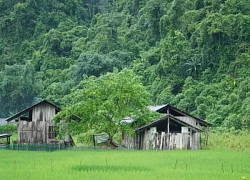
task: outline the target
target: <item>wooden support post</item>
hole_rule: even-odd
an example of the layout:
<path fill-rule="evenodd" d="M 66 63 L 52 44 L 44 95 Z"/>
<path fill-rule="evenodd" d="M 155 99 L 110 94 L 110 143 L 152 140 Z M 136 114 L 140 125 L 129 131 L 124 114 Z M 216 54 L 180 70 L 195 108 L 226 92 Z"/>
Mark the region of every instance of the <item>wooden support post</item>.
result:
<path fill-rule="evenodd" d="M 139 131 L 138 138 L 138 149 L 141 149 L 141 133 Z"/>
<path fill-rule="evenodd" d="M 168 116 L 167 123 L 167 147 L 165 148 L 170 149 L 170 120 L 169 116 L 170 116 L 169 108 L 168 106 L 167 112 Z"/>
<path fill-rule="evenodd" d="M 140 149 L 140 135 L 139 131 L 136 135 L 136 145 L 137 149 Z"/>
<path fill-rule="evenodd" d="M 136 131 L 134 137 L 133 135 L 134 143 L 134 149 L 137 149 L 137 134 Z"/>
<path fill-rule="evenodd" d="M 184 145 L 183 140 L 183 133 L 180 133 L 180 149 L 183 149 L 183 143 Z"/>
<path fill-rule="evenodd" d="M 141 149 L 144 149 L 144 143 L 145 137 L 143 132 L 141 132 Z"/>
<path fill-rule="evenodd" d="M 168 141 L 167 139 L 168 143 L 168 149 L 170 149 L 170 126 L 169 128 L 170 124 L 170 120 L 168 116 L 168 126 L 167 135 Z"/>
<path fill-rule="evenodd" d="M 205 146 L 207 146 L 208 142 L 209 128 L 207 125 L 206 129 L 205 142 Z"/>
<path fill-rule="evenodd" d="M 165 134 L 165 132 L 161 132 L 160 145 L 159 149 L 162 150 L 163 150 L 163 142 Z"/>
<path fill-rule="evenodd" d="M 170 121 L 169 114 L 170 116 L 169 112 L 169 108 L 168 106 L 167 112 L 168 116 L 168 117 L 167 121 L 168 119 L 167 126 L 167 132 L 169 135 L 169 132 L 170 128 L 169 130 Z"/>
<path fill-rule="evenodd" d="M 20 117 L 17 123 L 18 133 L 18 138 L 17 143 L 20 143 L 21 141 L 21 130 L 20 129 L 22 126 L 20 119 Z"/>
<path fill-rule="evenodd" d="M 168 135 L 170 132 L 170 126 L 169 128 L 170 124 L 170 120 L 168 116 L 168 122 L 167 127 L 168 125 L 167 131 Z"/>
<path fill-rule="evenodd" d="M 194 148 L 193 147 L 192 140 L 193 142 L 192 132 L 192 128 L 190 126 L 190 149 Z"/>
<path fill-rule="evenodd" d="M 138 133 L 136 133 L 136 139 L 135 143 L 136 149 L 139 149 L 139 142 L 138 137 Z"/>
<path fill-rule="evenodd" d="M 93 134 L 93 139 L 94 147 L 96 145 L 95 142 L 95 138 Z"/>
<path fill-rule="evenodd" d="M 199 145 L 199 150 L 201 148 L 202 138 L 202 132 L 200 130 L 199 135 L 200 141 L 198 145 Z"/>
<path fill-rule="evenodd" d="M 148 150 L 147 142 L 148 143 L 147 129 L 145 129 L 144 134 L 144 149 L 147 150 Z"/>

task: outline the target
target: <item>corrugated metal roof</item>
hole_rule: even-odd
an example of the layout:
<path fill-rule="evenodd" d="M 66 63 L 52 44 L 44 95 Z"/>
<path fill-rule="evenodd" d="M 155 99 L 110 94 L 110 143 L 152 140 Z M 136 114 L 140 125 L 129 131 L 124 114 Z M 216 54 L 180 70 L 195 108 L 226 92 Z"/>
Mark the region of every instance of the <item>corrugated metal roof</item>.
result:
<path fill-rule="evenodd" d="M 148 110 L 155 111 L 156 111 L 168 105 L 169 104 L 165 104 L 163 105 L 158 105 L 152 106 L 153 105 L 146 106 L 150 109 Z"/>
<path fill-rule="evenodd" d="M 128 123 L 129 124 L 133 122 L 135 120 L 131 117 L 127 117 L 123 118 L 120 122 L 121 123 Z"/>

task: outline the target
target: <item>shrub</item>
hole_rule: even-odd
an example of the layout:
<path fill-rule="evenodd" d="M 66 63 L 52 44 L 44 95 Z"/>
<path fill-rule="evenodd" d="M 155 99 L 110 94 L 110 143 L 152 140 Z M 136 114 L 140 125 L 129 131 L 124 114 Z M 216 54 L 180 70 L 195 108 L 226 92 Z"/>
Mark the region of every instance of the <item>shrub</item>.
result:
<path fill-rule="evenodd" d="M 17 131 L 17 125 L 15 124 L 7 124 L 3 125 L 0 125 L 0 134 L 3 133 L 16 133 Z"/>

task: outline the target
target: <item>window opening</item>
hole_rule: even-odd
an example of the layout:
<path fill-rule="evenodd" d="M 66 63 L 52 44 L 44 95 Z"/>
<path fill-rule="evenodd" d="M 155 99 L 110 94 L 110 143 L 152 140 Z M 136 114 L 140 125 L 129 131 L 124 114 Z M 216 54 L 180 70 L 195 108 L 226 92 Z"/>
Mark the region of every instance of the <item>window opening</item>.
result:
<path fill-rule="evenodd" d="M 49 139 L 55 139 L 57 135 L 57 133 L 54 129 L 54 126 L 49 126 L 49 129 L 48 134 L 49 132 L 48 136 L 49 134 Z"/>

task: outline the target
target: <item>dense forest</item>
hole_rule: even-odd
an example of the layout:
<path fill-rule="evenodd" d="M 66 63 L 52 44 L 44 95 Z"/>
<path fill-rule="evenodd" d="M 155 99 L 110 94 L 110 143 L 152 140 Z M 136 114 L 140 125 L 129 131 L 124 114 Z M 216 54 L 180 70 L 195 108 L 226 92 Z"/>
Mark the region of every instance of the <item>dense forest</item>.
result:
<path fill-rule="evenodd" d="M 126 68 L 132 69 L 135 74 L 141 76 L 144 85 L 151 96 L 152 104 L 170 104 L 210 122 L 216 127 L 235 130 L 250 129 L 250 4 L 248 0 L 42 0 L 0 0 L 0 117 L 7 117 L 32 104 L 42 99 L 47 99 L 59 105 L 64 106 L 64 96 L 70 93 L 71 89 L 77 86 L 85 76 L 101 76 L 115 68 L 119 70 Z"/>

